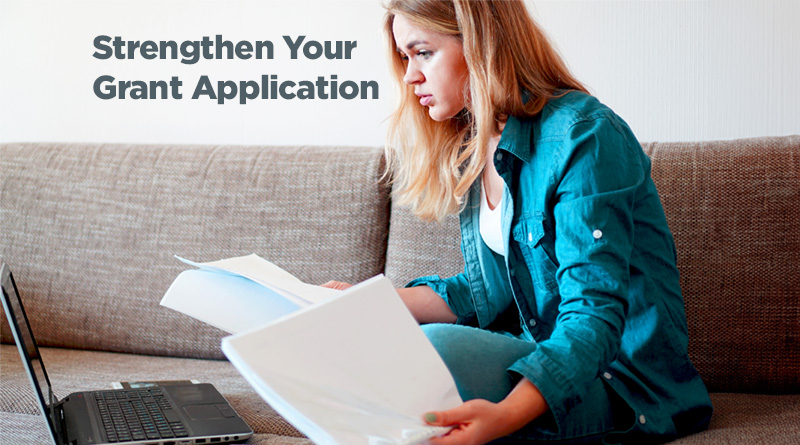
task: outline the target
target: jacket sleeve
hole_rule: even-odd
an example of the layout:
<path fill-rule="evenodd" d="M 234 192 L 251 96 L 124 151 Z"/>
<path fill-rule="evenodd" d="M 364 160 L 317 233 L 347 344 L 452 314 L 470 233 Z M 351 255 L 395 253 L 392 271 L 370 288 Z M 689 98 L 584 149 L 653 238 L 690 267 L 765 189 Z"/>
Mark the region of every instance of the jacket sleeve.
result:
<path fill-rule="evenodd" d="M 564 139 L 552 197 L 554 222 L 557 289 L 560 299 L 555 327 L 549 337 L 539 342 L 534 353 L 515 362 L 509 369 L 531 380 L 544 395 L 560 429 L 570 408 L 580 401 L 588 386 L 605 371 L 618 354 L 627 311 L 630 272 L 629 267 L 633 246 L 633 214 L 637 192 L 645 179 L 645 156 L 636 140 L 624 124 L 612 117 L 603 116 L 579 122 L 572 126 Z"/>
<path fill-rule="evenodd" d="M 426 285 L 430 287 L 446 302 L 457 318 L 456 324 L 471 325 L 475 324 L 476 316 L 474 306 L 472 302 L 470 287 L 466 274 L 462 273 L 449 278 L 443 279 L 436 275 L 432 275 L 418 278 L 408 283 L 405 287 L 412 287 Z"/>

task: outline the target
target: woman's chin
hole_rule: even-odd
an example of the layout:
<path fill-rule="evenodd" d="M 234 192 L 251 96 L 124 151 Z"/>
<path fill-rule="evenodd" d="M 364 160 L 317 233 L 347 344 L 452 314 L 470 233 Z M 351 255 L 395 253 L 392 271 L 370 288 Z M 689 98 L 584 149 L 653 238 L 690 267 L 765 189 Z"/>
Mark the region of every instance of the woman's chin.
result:
<path fill-rule="evenodd" d="M 454 117 L 456 113 L 450 113 L 444 112 L 440 109 L 438 109 L 434 106 L 429 106 L 428 113 L 431 119 L 435 121 L 440 122 L 448 120 Z"/>

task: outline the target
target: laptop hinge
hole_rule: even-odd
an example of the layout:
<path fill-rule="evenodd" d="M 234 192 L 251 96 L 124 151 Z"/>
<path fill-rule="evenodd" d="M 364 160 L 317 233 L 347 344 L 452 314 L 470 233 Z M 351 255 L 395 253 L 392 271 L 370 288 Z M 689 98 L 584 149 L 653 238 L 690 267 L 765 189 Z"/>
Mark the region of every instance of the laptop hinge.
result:
<path fill-rule="evenodd" d="M 68 439 L 68 435 L 63 406 L 65 401 L 59 401 L 61 402 L 51 403 L 51 417 L 50 421 L 56 434 L 56 440 L 58 445 L 69 444 Z"/>

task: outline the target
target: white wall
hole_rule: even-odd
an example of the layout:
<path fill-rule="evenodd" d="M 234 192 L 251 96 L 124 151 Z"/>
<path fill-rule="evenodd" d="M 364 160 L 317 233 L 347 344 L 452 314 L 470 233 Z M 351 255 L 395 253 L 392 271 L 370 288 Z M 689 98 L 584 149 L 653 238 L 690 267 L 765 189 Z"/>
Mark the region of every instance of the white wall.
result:
<path fill-rule="evenodd" d="M 641 140 L 705 140 L 800 133 L 800 0 L 712 0 L 704 1 L 534 1 L 537 18 L 549 31 L 577 76 L 588 84 L 594 93 L 627 121 Z"/>
<path fill-rule="evenodd" d="M 0 141 L 72 141 L 245 144 L 325 144 L 382 145 L 385 122 L 394 102 L 394 93 L 385 62 L 381 29 L 381 0 L 223 0 L 191 1 L 91 0 L 78 1 L 0 0 Z M 571 67 L 596 95 L 628 121 L 641 140 L 703 140 L 800 133 L 800 0 L 598 1 L 531 1 L 534 13 L 556 42 Z M 339 80 L 376 80 L 380 87 L 378 100 L 257 100 L 241 105 L 236 100 L 220 105 L 206 98 L 189 99 L 201 74 L 216 80 L 259 80 L 262 74 L 277 74 L 281 80 L 311 80 L 336 74 Z M 92 39 L 101 34 L 132 40 L 195 40 L 219 34 L 232 42 L 270 40 L 276 47 L 273 60 L 202 60 L 191 66 L 175 60 L 97 60 Z M 162 100 L 98 99 L 93 92 L 93 82 L 104 73 L 121 80 L 169 80 L 173 75 L 181 78 L 183 98 Z M 357 41 L 351 60 L 291 60 L 282 36 L 307 35 L 306 39 Z"/>

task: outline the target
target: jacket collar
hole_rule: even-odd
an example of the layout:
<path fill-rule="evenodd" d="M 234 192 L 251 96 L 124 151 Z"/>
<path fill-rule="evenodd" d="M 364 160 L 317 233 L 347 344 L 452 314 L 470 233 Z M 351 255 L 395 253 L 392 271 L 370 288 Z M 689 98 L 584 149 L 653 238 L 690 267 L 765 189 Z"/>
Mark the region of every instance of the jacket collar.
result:
<path fill-rule="evenodd" d="M 515 156 L 527 164 L 530 161 L 533 148 L 532 137 L 532 123 L 529 119 L 521 120 L 513 116 L 509 116 L 507 120 L 498 145 L 498 149 L 502 149 Z"/>

